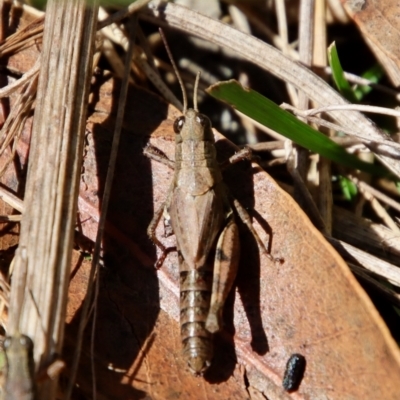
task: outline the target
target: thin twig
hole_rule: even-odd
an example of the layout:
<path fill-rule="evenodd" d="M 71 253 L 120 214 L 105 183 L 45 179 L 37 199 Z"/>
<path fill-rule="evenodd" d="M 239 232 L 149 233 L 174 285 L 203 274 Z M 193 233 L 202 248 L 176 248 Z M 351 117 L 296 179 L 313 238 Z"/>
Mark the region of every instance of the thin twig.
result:
<path fill-rule="evenodd" d="M 137 0 L 129 6 L 124 9 L 117 12 L 109 16 L 109 17 L 102 21 L 98 23 L 98 25 L 97 29 L 99 30 L 110 24 L 120 21 L 136 12 L 146 5 L 146 4 L 150 2 L 150 0 Z"/>
<path fill-rule="evenodd" d="M 362 250 L 355 247 L 343 241 L 335 239 L 329 236 L 325 236 L 326 238 L 339 253 L 343 257 L 351 260 L 354 259 L 361 265 L 368 270 L 384 278 L 394 285 L 400 288 L 400 269 L 396 266 L 367 253 Z"/>
<path fill-rule="evenodd" d="M 40 57 L 39 57 L 36 62 L 34 66 L 28 71 L 19 79 L 12 83 L 0 89 L 0 98 L 7 97 L 11 95 L 13 93 L 19 88 L 27 82 L 30 81 L 33 76 L 38 73 L 38 72 L 40 68 Z"/>
<path fill-rule="evenodd" d="M 288 110 L 307 119 L 308 121 L 320 126 L 324 126 L 335 131 L 345 133 L 352 136 L 358 137 L 361 143 L 362 143 L 376 153 L 384 155 L 388 157 L 399 159 L 400 157 L 400 144 L 393 141 L 388 135 L 387 139 L 383 138 L 382 139 L 372 140 L 363 133 L 358 132 L 355 130 L 349 129 L 340 125 L 327 121 L 321 118 L 308 115 L 308 110 L 300 110 L 296 108 L 289 104 L 283 103 L 279 106 L 283 109 Z"/>
<path fill-rule="evenodd" d="M 391 217 L 387 211 L 380 203 L 377 198 L 376 194 L 378 194 L 381 199 L 384 196 L 376 190 L 371 190 L 371 187 L 350 174 L 349 178 L 358 188 L 360 192 L 365 199 L 370 202 L 371 206 L 375 212 L 392 231 L 400 236 L 400 229 Z M 395 207 L 398 208 L 399 204 L 390 199 L 386 195 L 386 200 L 391 200 L 392 205 L 394 203 Z"/>
<path fill-rule="evenodd" d="M 24 212 L 24 206 L 23 201 L 10 192 L 5 188 L 0 186 L 0 198 L 16 210 L 22 213 Z"/>
<path fill-rule="evenodd" d="M 353 176 L 349 176 L 353 183 L 357 185 L 361 190 L 370 192 L 371 194 L 394 209 L 400 212 L 400 203 L 399 203 L 390 197 L 369 185 L 365 182 L 358 179 L 357 177 Z"/>
<path fill-rule="evenodd" d="M 131 66 L 131 61 L 133 57 L 135 27 L 137 19 L 135 17 L 131 25 L 128 51 L 126 55 L 125 64 L 125 74 L 121 86 L 118 111 L 116 121 L 111 152 L 102 201 L 102 208 L 98 224 L 98 228 L 95 245 L 93 252 L 91 268 L 88 283 L 88 287 L 84 303 L 82 309 L 82 313 L 79 326 L 74 358 L 72 364 L 69 385 L 66 398 L 72 392 L 72 386 L 75 381 L 82 346 L 83 336 L 83 332 L 86 326 L 88 313 L 92 299 L 93 285 L 95 276 L 97 276 L 95 290 L 95 303 L 97 298 L 99 289 L 99 284 L 98 265 L 100 257 L 101 244 L 105 226 L 107 212 L 111 190 L 119 144 L 128 88 L 129 78 L 129 74 Z M 92 339 L 91 350 L 93 355 L 95 325 L 97 310 L 95 305 L 92 329 Z M 96 382 L 94 374 L 94 366 L 92 360 L 93 390 L 93 396 L 96 397 Z"/>
<path fill-rule="evenodd" d="M 367 112 L 386 115 L 395 117 L 400 119 L 400 112 L 399 110 L 382 107 L 366 105 L 358 104 L 339 104 L 335 105 L 331 105 L 318 108 L 310 109 L 304 112 L 304 116 L 312 116 L 321 113 L 325 112 L 338 111 L 356 111 Z"/>
<path fill-rule="evenodd" d="M 359 76 L 352 73 L 346 72 L 344 70 L 344 77 L 351 83 L 364 86 L 368 86 L 372 88 L 387 94 L 394 96 L 396 100 L 400 101 L 400 94 L 398 91 L 386 86 L 374 82 L 368 79 Z M 326 67 L 322 70 L 328 75 L 332 75 L 332 70 L 330 67 Z"/>
<path fill-rule="evenodd" d="M 390 289 L 372 277 L 370 272 L 364 268 L 349 262 L 348 263 L 349 267 L 356 276 L 363 280 L 369 285 L 383 296 L 394 305 L 400 309 L 400 295 L 393 290 Z"/>
<path fill-rule="evenodd" d="M 283 53 L 289 55 L 292 50 L 289 44 L 288 30 L 286 14 L 286 8 L 284 0 L 275 0 L 275 6 L 278 25 L 278 29 L 279 35 L 281 39 L 281 48 Z M 289 83 L 285 83 L 288 91 L 288 94 L 293 104 L 298 104 L 298 94 L 295 88 Z M 299 57 L 295 58 L 298 59 Z"/>

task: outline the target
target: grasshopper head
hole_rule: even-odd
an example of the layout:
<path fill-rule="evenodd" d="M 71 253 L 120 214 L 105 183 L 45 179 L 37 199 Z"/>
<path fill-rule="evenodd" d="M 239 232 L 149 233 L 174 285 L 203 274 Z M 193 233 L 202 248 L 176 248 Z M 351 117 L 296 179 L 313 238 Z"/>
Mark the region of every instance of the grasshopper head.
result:
<path fill-rule="evenodd" d="M 211 123 L 210 119 L 206 116 L 193 109 L 188 109 L 185 114 L 177 118 L 174 123 L 174 130 L 176 134 L 176 142 L 179 143 L 189 140 L 196 141 L 208 141 L 214 143 L 214 136 L 211 127 Z"/>
<path fill-rule="evenodd" d="M 18 333 L 13 336 L 7 336 L 4 341 L 3 346 L 4 349 L 8 352 L 24 352 L 31 353 L 33 350 L 33 343 L 31 339 L 27 336 Z"/>

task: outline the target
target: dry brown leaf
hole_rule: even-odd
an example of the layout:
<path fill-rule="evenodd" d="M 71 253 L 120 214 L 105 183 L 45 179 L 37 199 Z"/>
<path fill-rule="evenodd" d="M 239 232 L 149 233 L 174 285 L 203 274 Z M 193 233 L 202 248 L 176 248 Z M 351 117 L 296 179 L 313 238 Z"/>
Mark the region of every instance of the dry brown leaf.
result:
<path fill-rule="evenodd" d="M 166 167 L 148 160 L 142 154 L 142 150 L 151 133 L 151 143 L 173 158 L 174 146 L 172 127 L 173 119 L 179 114 L 145 91 L 131 87 L 128 102 L 125 129 L 121 144 L 105 244 L 105 254 L 113 254 L 102 273 L 96 343 L 96 361 L 100 393 L 126 399 L 128 387 L 133 398 L 141 398 L 140 389 L 152 398 L 226 398 L 243 386 L 230 342 L 233 336 L 238 363 L 245 365 L 246 378 L 250 385 L 271 399 L 290 398 L 280 387 L 287 359 L 294 352 L 303 354 L 307 361 L 305 376 L 298 392 L 291 394 L 292 398 L 330 398 L 394 399 L 398 397 L 396 383 L 400 368 L 398 348 L 371 302 L 341 259 L 309 221 L 293 200 L 258 166 L 239 165 L 226 172 L 226 180 L 234 195 L 251 211 L 256 221 L 256 229 L 267 243 L 271 238 L 271 250 L 274 256 L 284 258 L 284 263 L 280 266 L 260 257 L 256 244 L 245 228 L 241 228 L 242 253 L 236 293 L 226 308 L 226 330 L 216 337 L 216 360 L 204 379 L 192 377 L 181 360 L 178 321 L 178 262 L 175 254 L 170 254 L 161 270 L 156 273 L 152 267 L 156 260 L 155 250 L 146 235 L 146 229 L 154 211 L 164 199 L 173 172 Z M 113 122 L 108 110 L 116 90 L 111 80 L 104 84 L 93 98 L 99 99 L 88 123 L 90 130 L 81 191 L 80 208 L 83 233 L 90 236 L 95 232 L 99 192 L 104 179 Z M 217 147 L 222 161 L 235 150 L 227 140 L 217 133 Z M 87 366 L 82 368 L 80 385 L 90 391 L 90 385 L 84 376 Z M 162 241 L 174 244 L 174 236 Z M 163 228 L 159 227 L 158 234 L 162 236 Z M 114 371 L 105 371 L 111 364 Z"/>
<path fill-rule="evenodd" d="M 348 13 L 358 26 L 379 61 L 385 69 L 395 86 L 400 86 L 400 49 L 398 45 L 400 41 L 400 3 L 396 0 L 342 0 L 342 3 Z"/>

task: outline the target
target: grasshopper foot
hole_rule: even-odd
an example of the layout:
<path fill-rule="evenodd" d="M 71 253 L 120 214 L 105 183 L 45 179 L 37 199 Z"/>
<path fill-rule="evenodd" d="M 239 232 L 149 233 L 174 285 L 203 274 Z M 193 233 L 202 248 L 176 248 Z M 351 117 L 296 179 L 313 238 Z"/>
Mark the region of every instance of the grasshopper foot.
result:
<path fill-rule="evenodd" d="M 207 330 L 211 333 L 215 333 L 221 330 L 222 326 L 222 306 L 220 307 L 214 307 L 217 309 L 213 310 L 213 307 L 211 308 L 207 317 L 207 318 L 205 326 Z"/>

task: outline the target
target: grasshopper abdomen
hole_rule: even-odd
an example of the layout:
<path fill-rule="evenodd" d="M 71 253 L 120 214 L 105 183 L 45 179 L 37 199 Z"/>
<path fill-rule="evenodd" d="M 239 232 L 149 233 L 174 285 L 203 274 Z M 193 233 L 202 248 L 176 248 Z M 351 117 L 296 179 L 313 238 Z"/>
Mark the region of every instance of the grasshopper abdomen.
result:
<path fill-rule="evenodd" d="M 182 259 L 181 265 L 180 278 L 180 310 L 181 337 L 183 348 L 183 356 L 192 372 L 199 374 L 208 368 L 211 363 L 213 355 L 212 335 L 205 327 L 205 322 L 207 318 L 210 305 L 212 282 L 212 268 L 202 268 L 195 270 L 185 270 L 187 265 Z"/>

